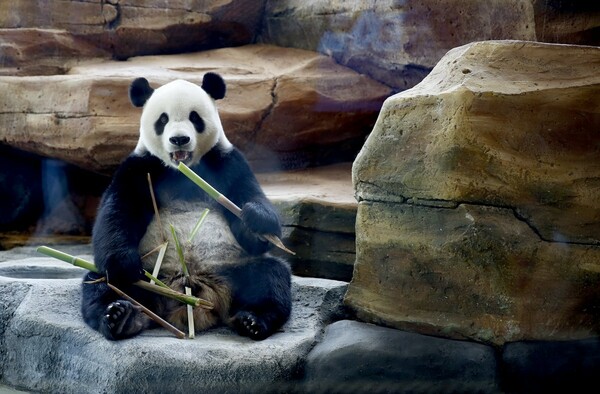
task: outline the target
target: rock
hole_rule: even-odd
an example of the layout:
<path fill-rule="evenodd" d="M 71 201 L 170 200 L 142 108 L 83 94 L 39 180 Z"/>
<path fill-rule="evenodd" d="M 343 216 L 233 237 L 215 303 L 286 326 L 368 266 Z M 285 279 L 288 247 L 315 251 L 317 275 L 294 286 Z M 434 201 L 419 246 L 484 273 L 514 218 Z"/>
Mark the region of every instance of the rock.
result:
<path fill-rule="evenodd" d="M 409 0 L 400 2 L 380 1 L 375 3 L 356 0 L 334 2 L 323 0 L 267 1 L 265 20 L 260 38 L 262 42 L 283 46 L 315 50 L 333 57 L 338 62 L 399 90 L 410 88 L 422 80 L 449 49 L 471 42 L 496 39 L 535 40 L 534 8 L 529 1 L 515 0 L 497 0 L 482 2 L 455 0 Z"/>
<path fill-rule="evenodd" d="M 34 392 L 60 392 L 64 393 L 99 392 L 166 392 L 179 393 L 212 390 L 219 392 L 270 392 L 277 388 L 287 388 L 297 376 L 302 361 L 313 346 L 325 324 L 344 316 L 341 300 L 346 287 L 346 283 L 320 279 L 295 277 L 293 281 L 293 309 L 291 318 L 281 331 L 263 341 L 257 342 L 239 336 L 226 328 L 215 329 L 196 336 L 195 340 L 178 340 L 161 328 L 150 330 L 133 339 L 116 342 L 109 341 L 83 324 L 79 309 L 80 298 L 80 279 L 49 279 L 17 278 L 0 276 L 0 349 L 0 358 L 3 384 Z M 67 265 L 44 258 L 29 258 L 27 262 L 0 262 L 0 267 L 20 265 L 38 266 L 38 271 L 53 264 Z M 81 275 L 82 271 L 75 267 L 68 267 Z"/>
<path fill-rule="evenodd" d="M 561 1 L 533 0 L 535 19 L 535 24 L 537 40 L 545 42 L 586 45 L 591 45 L 596 46 L 600 45 L 600 36 L 598 33 L 600 26 L 600 7 L 598 3 L 591 2 Z"/>
<path fill-rule="evenodd" d="M 363 319 L 400 328 L 499 344 L 524 339 L 581 339 L 597 333 L 600 328 L 596 306 L 600 297 L 600 223 L 598 147 L 600 77 L 597 71 L 600 60 L 599 48 L 555 45 L 513 41 L 499 42 L 473 43 L 450 51 L 420 85 L 386 100 L 377 124 L 353 165 L 353 180 L 359 203 L 357 215 L 357 263 L 345 300 Z"/>
<path fill-rule="evenodd" d="M 93 52 L 110 53 L 114 58 L 124 59 L 132 56 L 162 53 L 188 52 L 203 49 L 249 44 L 253 41 L 265 1 L 243 0 L 207 1 L 197 0 L 182 2 L 145 1 L 137 0 L 122 2 L 117 0 L 90 2 L 74 0 L 39 2 L 28 0 L 19 0 L 0 5 L 0 41 L 22 52 L 21 43 L 28 41 L 29 29 L 61 30 L 58 35 L 47 35 L 49 46 L 63 46 L 61 37 L 65 34 L 80 42 L 87 43 L 86 47 L 70 46 L 73 56 L 84 57 Z M 25 64 L 38 60 L 52 62 L 53 53 L 34 54 L 33 59 L 22 53 Z"/>
<path fill-rule="evenodd" d="M 600 339 L 596 337 L 578 341 L 549 342 L 541 341 L 515 342 L 506 344 L 502 352 L 502 361 L 504 373 L 505 392 L 520 393 L 574 392 L 585 393 L 593 393 L 600 370 Z"/>
<path fill-rule="evenodd" d="M 355 261 L 355 224 L 357 203 L 353 195 L 350 162 L 333 165 L 294 171 L 258 174 L 258 178 L 266 194 L 280 212 L 283 226 L 283 234 L 282 239 L 285 245 L 296 253 L 295 257 L 276 250 L 273 251 L 289 260 L 296 275 L 350 281 Z"/>
<path fill-rule="evenodd" d="M 309 354 L 306 361 L 304 384 L 308 393 L 343 392 L 368 392 L 383 393 L 396 392 L 402 386 L 402 392 L 424 393 L 429 392 L 497 392 L 498 381 L 495 352 L 493 348 L 479 344 L 460 341 L 447 340 L 346 320 L 333 323 L 326 328 L 323 339 Z"/>
<path fill-rule="evenodd" d="M 110 53 L 62 30 L 28 28 L 26 29 L 0 29 L 0 47 L 2 51 L 2 61 L 0 65 L 0 75 L 22 76 L 27 75 L 44 75 L 63 74 L 70 68 L 82 62 L 110 58 Z"/>
<path fill-rule="evenodd" d="M 218 103 L 225 130 L 231 141 L 239 146 L 256 169 L 292 168 L 343 161 L 353 160 L 375 120 L 381 104 L 390 92 L 388 88 L 335 63 L 331 59 L 313 52 L 269 46 L 253 45 L 182 55 L 139 57 L 126 62 L 107 62 L 77 67 L 71 70 L 68 75 L 27 77 L 0 77 L 0 123 L 8 125 L 0 137 L 0 142 L 40 154 L 61 159 L 93 171 L 110 172 L 134 148 L 137 141 L 140 111 L 128 103 L 127 87 L 135 77 L 146 76 L 155 87 L 177 78 L 183 78 L 199 83 L 205 71 L 216 71 L 223 75 L 228 85 L 227 97 Z"/>

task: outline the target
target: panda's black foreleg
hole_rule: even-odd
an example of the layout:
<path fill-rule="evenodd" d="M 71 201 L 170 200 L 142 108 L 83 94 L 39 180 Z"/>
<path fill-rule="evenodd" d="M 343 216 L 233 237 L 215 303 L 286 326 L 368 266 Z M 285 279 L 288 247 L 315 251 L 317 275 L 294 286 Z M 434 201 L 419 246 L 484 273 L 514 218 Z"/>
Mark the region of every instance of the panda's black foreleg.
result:
<path fill-rule="evenodd" d="M 84 321 L 92 328 L 100 332 L 107 338 L 113 340 L 125 339 L 136 335 L 150 326 L 151 320 L 137 307 L 125 300 L 119 299 L 118 295 L 103 282 L 92 283 L 101 276 L 94 273 L 88 273 L 84 279 L 82 286 L 82 300 L 81 309 Z M 130 287 L 126 291 L 135 298 L 141 296 L 136 288 Z"/>
<path fill-rule="evenodd" d="M 226 267 L 223 274 L 232 283 L 232 302 L 230 312 L 230 324 L 240 335 L 249 337 L 256 340 L 261 340 L 267 338 L 283 326 L 288 319 L 291 311 L 291 273 L 287 263 L 272 257 L 260 257 L 248 263 Z"/>

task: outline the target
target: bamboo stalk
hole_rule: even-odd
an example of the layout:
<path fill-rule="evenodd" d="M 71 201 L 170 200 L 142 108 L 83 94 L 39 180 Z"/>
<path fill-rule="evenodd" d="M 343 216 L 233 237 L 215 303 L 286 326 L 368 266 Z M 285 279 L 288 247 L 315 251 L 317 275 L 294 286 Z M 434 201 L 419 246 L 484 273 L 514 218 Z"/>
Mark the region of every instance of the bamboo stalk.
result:
<path fill-rule="evenodd" d="M 185 294 L 191 296 L 191 287 L 187 286 L 190 284 L 190 276 L 189 271 L 185 262 L 183 251 L 176 232 L 174 226 L 170 223 L 170 228 L 177 252 L 182 268 L 182 270 L 186 279 Z M 193 314 L 193 309 L 191 305 L 187 305 L 188 331 L 188 335 L 192 340 L 195 336 L 195 332 Z"/>
<path fill-rule="evenodd" d="M 152 275 L 156 277 L 157 277 L 160 271 L 161 266 L 168 246 L 168 242 L 165 241 L 162 245 L 160 249 L 159 254 L 156 261 Z M 149 282 L 152 284 L 161 282 L 157 279 L 155 280 L 153 279 Z"/>
<path fill-rule="evenodd" d="M 214 307 L 212 303 L 208 301 L 192 296 L 188 296 L 182 293 L 173 290 L 167 287 L 165 288 L 157 285 L 153 285 L 147 282 L 139 280 L 133 284 L 144 289 L 179 301 L 186 304 L 207 309 L 211 309 Z M 41 246 L 37 248 L 38 252 L 60 260 L 85 269 L 92 272 L 99 273 L 97 267 L 92 263 L 85 260 L 45 246 Z M 151 275 L 145 271 L 146 276 Z"/>
<path fill-rule="evenodd" d="M 194 339 L 195 337 L 194 317 L 193 312 L 193 308 L 191 305 L 187 305 L 188 330 L 188 336 L 190 339 Z M 192 295 L 191 291 L 191 287 L 185 286 L 185 294 L 190 296 Z"/>
<path fill-rule="evenodd" d="M 190 243 L 197 233 L 202 225 L 206 217 L 210 211 L 208 208 L 206 208 L 193 229 L 188 239 L 188 243 Z"/>
<path fill-rule="evenodd" d="M 226 197 L 215 189 L 209 184 L 186 165 L 184 163 L 180 162 L 178 166 L 179 171 L 189 178 L 193 182 L 205 191 L 210 197 L 214 199 L 224 207 L 239 218 L 241 218 L 241 209 Z M 283 245 L 283 244 L 279 238 L 273 234 L 261 234 L 261 237 L 272 243 L 272 244 L 290 254 L 295 255 L 295 253 Z"/>
<path fill-rule="evenodd" d="M 166 242 L 166 238 L 164 232 L 164 231 L 160 217 L 155 196 L 154 192 L 150 173 L 148 173 L 147 176 L 148 183 L 154 211 L 157 218 L 159 228 L 160 228 L 161 235 L 163 242 Z"/>
<path fill-rule="evenodd" d="M 121 297 L 127 300 L 140 308 L 147 315 L 153 320 L 160 325 L 166 329 L 174 334 L 177 338 L 182 339 L 186 338 L 184 333 L 157 315 L 137 301 L 113 285 L 107 282 L 107 285 Z"/>

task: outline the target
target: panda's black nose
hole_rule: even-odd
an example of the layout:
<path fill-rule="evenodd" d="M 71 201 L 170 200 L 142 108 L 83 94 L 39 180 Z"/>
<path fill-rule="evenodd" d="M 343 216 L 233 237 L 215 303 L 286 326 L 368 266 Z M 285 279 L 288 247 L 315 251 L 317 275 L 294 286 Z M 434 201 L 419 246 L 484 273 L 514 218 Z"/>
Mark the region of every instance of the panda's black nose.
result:
<path fill-rule="evenodd" d="M 175 136 L 169 138 L 170 143 L 177 146 L 182 146 L 187 144 L 190 140 L 190 138 L 186 136 Z"/>

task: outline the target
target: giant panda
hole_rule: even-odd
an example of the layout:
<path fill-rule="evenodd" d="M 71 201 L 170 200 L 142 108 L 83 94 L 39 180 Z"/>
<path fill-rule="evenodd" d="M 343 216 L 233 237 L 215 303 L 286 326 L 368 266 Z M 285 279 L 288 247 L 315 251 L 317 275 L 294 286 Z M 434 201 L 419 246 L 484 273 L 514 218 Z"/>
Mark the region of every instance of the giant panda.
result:
<path fill-rule="evenodd" d="M 278 213 L 266 197 L 242 153 L 230 143 L 224 133 L 215 102 L 225 96 L 226 86 L 221 76 L 215 73 L 205 73 L 201 86 L 181 79 L 153 89 L 145 78 L 137 78 L 130 84 L 129 97 L 134 107 L 142 107 L 139 140 L 134 150 L 117 169 L 101 200 L 92 232 L 94 260 L 100 273 L 88 272 L 83 280 L 81 310 L 85 322 L 112 341 L 132 337 L 153 326 L 153 322 L 133 304 L 121 298 L 99 279 L 103 277 L 139 302 L 182 330 L 187 329 L 187 312 L 186 305 L 133 286 L 133 282 L 143 279 L 142 269 L 152 272 L 157 254 L 141 259 L 145 254 L 167 240 L 168 248 L 158 277 L 173 289 L 183 292 L 186 284 L 191 286 L 193 295 L 211 301 L 216 306 L 211 310 L 194 308 L 194 321 L 197 332 L 217 325 L 228 325 L 241 335 L 260 341 L 279 330 L 289 317 L 291 309 L 291 273 L 288 263 L 267 253 L 270 246 L 260 234 L 282 234 Z M 221 207 L 177 169 L 178 163 L 184 163 L 241 208 L 241 219 Z M 176 229 L 190 277 L 184 277 L 169 228 L 170 223 Z M 198 233 L 189 242 L 188 237 L 205 207 L 211 209 Z M 148 180 L 149 173 L 159 211 L 155 218 Z"/>

